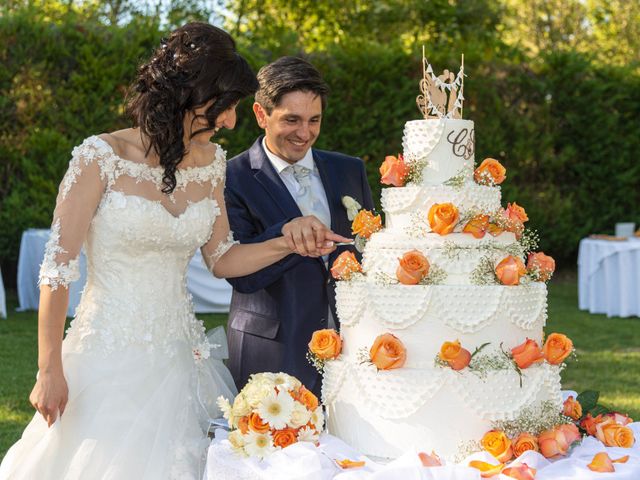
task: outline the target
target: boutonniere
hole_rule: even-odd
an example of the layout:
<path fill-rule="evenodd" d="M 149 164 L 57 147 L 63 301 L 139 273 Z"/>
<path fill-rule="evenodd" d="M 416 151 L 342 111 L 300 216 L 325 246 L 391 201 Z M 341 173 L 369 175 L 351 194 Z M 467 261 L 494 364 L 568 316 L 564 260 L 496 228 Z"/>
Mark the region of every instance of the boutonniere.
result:
<path fill-rule="evenodd" d="M 354 240 L 354 247 L 360 252 L 362 252 L 367 241 L 372 234 L 382 229 L 382 224 L 381 217 L 368 210 L 362 209 L 362 207 L 356 200 L 349 196 L 342 196 L 342 203 L 347 211 L 347 217 L 352 223 L 352 233 L 356 236 Z"/>

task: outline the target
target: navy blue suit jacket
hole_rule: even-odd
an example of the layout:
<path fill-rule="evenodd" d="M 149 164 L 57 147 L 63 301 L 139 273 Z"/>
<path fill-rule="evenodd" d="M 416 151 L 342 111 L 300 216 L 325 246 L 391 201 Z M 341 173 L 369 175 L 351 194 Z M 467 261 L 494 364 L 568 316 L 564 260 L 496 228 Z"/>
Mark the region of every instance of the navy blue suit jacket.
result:
<path fill-rule="evenodd" d="M 268 371 L 282 371 L 293 375 L 318 394 L 320 387 L 319 375 L 305 358 L 312 332 L 328 326 L 328 307 L 332 309 L 335 321 L 334 284 L 321 258 L 310 258 L 292 254 L 270 266 L 250 275 L 227 279 L 234 289 L 231 304 L 228 328 L 228 335 L 230 355 L 229 366 L 238 388 L 242 388 L 252 373 Z M 263 150 L 261 136 L 251 148 L 230 160 L 227 167 L 225 201 L 231 229 L 236 239 L 243 243 L 256 243 L 280 236 L 283 225 L 302 214 Z M 340 199 L 346 195 L 353 197 L 366 209 L 373 209 L 373 203 L 362 160 L 344 154 L 313 149 L 312 153 L 326 193 L 331 215 L 331 229 L 340 235 L 352 237 L 351 225 Z M 329 256 L 329 266 L 341 252 L 350 247 L 340 247 Z"/>

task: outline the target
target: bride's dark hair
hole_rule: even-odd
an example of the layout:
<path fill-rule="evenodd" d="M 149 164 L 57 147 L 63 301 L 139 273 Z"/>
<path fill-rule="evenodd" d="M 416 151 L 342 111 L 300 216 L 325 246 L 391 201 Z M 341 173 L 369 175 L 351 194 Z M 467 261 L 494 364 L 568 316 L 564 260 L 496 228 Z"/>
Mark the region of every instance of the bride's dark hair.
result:
<path fill-rule="evenodd" d="M 184 135 L 184 114 L 215 100 L 204 114 L 209 126 L 191 133 L 191 137 L 202 132 L 214 129 L 216 117 L 243 98 L 254 93 L 259 88 L 255 75 L 244 58 L 237 53 L 234 40 L 227 32 L 206 23 L 193 22 L 176 29 L 163 41 L 150 60 L 139 67 L 137 78 L 129 89 L 126 109 L 135 124 L 149 141 L 146 154 L 153 149 L 159 156 L 160 163 L 164 168 L 163 193 L 171 193 L 176 187 L 176 169 L 186 152 L 183 139 Z"/>

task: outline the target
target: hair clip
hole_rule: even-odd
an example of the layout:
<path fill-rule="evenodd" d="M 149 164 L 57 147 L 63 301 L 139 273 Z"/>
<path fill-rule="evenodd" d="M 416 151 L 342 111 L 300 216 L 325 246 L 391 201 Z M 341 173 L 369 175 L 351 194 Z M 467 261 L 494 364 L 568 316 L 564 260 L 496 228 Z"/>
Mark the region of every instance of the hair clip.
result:
<path fill-rule="evenodd" d="M 195 43 L 191 42 L 189 45 L 189 46 L 191 49 L 195 49 L 196 47 Z"/>

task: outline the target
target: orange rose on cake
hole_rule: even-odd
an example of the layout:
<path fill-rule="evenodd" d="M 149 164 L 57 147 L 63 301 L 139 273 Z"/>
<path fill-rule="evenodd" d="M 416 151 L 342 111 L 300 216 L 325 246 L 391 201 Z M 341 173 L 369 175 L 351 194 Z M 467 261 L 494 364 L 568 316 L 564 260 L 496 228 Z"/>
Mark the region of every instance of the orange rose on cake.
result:
<path fill-rule="evenodd" d="M 406 359 L 406 349 L 400 340 L 394 335 L 389 333 L 385 333 L 376 338 L 370 350 L 370 361 L 380 370 L 388 370 L 400 368 L 404 366 Z"/>
<path fill-rule="evenodd" d="M 449 364 L 452 369 L 457 371 L 462 369 L 469 365 L 471 358 L 471 353 L 467 350 L 463 348 L 458 340 L 451 342 L 444 342 L 439 353 L 439 358 L 443 361 Z"/>
<path fill-rule="evenodd" d="M 433 232 L 442 235 L 452 233 L 459 219 L 459 213 L 457 208 L 451 203 L 446 203 L 438 204 L 436 203 L 431 206 L 428 213 L 428 222 Z"/>
<path fill-rule="evenodd" d="M 323 330 L 318 330 L 313 333 L 309 346 L 309 350 L 317 357 L 322 360 L 336 359 L 341 352 L 342 345 L 342 341 L 338 333 L 332 329 L 321 329 Z"/>
<path fill-rule="evenodd" d="M 524 223 L 529 220 L 529 219 L 524 208 L 520 206 L 515 202 L 511 203 L 508 203 L 507 207 L 504 212 L 505 216 L 511 220 L 519 222 L 523 224 Z"/>
<path fill-rule="evenodd" d="M 396 271 L 396 276 L 399 282 L 406 285 L 413 285 L 417 284 L 429 273 L 430 265 L 426 257 L 422 253 L 417 250 L 411 250 L 403 255 L 403 256 L 399 261 L 399 265 Z"/>
<path fill-rule="evenodd" d="M 503 431 L 495 430 L 491 430 L 484 435 L 481 441 L 482 448 L 494 456 L 500 462 L 504 463 L 510 460 L 513 455 L 512 442 Z"/>
<path fill-rule="evenodd" d="M 506 170 L 502 164 L 498 160 L 491 158 L 487 158 L 482 161 L 479 167 L 478 166 L 474 172 L 474 180 L 481 185 L 500 185 L 506 178 Z"/>
<path fill-rule="evenodd" d="M 337 280 L 348 280 L 354 272 L 362 272 L 362 268 L 354 254 L 350 251 L 343 251 L 335 260 L 330 271 L 333 278 Z"/>
<path fill-rule="evenodd" d="M 468 233 L 472 234 L 476 238 L 483 238 L 487 231 L 489 227 L 489 215 L 477 215 L 470 220 L 463 228 L 463 233 Z"/>
<path fill-rule="evenodd" d="M 403 155 L 399 154 L 398 157 L 392 156 L 386 156 L 384 161 L 379 169 L 381 176 L 381 184 L 392 185 L 398 187 L 405 186 L 406 178 L 409 172 L 409 166 L 404 161 Z"/>
<path fill-rule="evenodd" d="M 544 254 L 544 252 L 539 252 L 535 253 L 529 253 L 527 261 L 527 269 L 536 275 L 538 280 L 544 282 L 548 281 L 551 277 L 555 270 L 555 262 L 553 258 Z"/>
<path fill-rule="evenodd" d="M 543 347 L 543 353 L 547 362 L 553 365 L 557 365 L 561 363 L 570 355 L 573 350 L 573 343 L 569 338 L 562 334 L 556 333 L 552 333 L 547 338 Z"/>
<path fill-rule="evenodd" d="M 520 281 L 520 278 L 526 274 L 526 269 L 521 259 L 520 258 L 509 255 L 500 262 L 495 268 L 495 274 L 499 281 L 504 285 L 510 286 L 519 285 Z"/>
<path fill-rule="evenodd" d="M 380 215 L 375 215 L 371 212 L 367 210 L 360 210 L 352 222 L 352 233 L 361 237 L 367 239 L 374 233 L 378 231 L 382 228 L 382 224 Z"/>
<path fill-rule="evenodd" d="M 526 369 L 534 363 L 543 362 L 544 356 L 539 346 L 535 340 L 529 339 L 527 338 L 525 342 L 511 350 L 512 355 L 514 360 L 520 369 Z"/>

